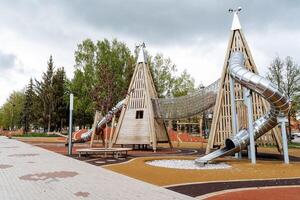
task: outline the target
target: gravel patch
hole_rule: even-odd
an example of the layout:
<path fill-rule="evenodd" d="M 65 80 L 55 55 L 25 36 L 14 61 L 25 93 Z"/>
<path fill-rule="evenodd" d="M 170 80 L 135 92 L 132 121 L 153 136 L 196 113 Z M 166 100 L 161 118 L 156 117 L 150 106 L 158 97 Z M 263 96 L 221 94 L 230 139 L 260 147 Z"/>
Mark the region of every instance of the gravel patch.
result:
<path fill-rule="evenodd" d="M 224 169 L 231 168 L 231 166 L 225 163 L 219 163 L 209 164 L 205 164 L 203 167 L 196 165 L 194 160 L 155 160 L 151 161 L 148 161 L 145 163 L 152 166 L 168 168 L 181 169 L 189 169 L 198 170 L 217 169 Z"/>

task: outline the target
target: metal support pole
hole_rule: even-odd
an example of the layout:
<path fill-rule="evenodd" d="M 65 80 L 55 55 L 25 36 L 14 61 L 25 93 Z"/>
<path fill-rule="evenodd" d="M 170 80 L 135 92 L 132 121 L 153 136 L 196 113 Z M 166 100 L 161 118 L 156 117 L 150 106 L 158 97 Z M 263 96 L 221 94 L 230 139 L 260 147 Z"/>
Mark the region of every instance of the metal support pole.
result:
<path fill-rule="evenodd" d="M 288 119 L 284 116 L 279 116 L 277 119 L 278 122 L 280 123 L 282 136 L 283 149 L 284 157 L 284 162 L 285 164 L 289 164 L 288 146 L 287 141 L 286 128 L 286 124 L 288 121 Z"/>
<path fill-rule="evenodd" d="M 255 143 L 254 137 L 253 120 L 253 112 L 252 99 L 252 95 L 250 90 L 246 88 L 242 88 L 244 89 L 244 98 L 246 101 L 247 108 L 248 122 L 248 130 L 250 137 L 250 146 L 251 162 L 252 164 L 256 164 L 256 160 Z"/>
<path fill-rule="evenodd" d="M 71 92 L 70 97 L 70 105 L 69 120 L 69 130 L 68 145 L 68 155 L 72 155 L 72 120 L 73 104 L 73 95 Z"/>
<path fill-rule="evenodd" d="M 247 151 L 248 159 L 251 160 L 251 156 L 250 143 L 247 147 Z"/>
<path fill-rule="evenodd" d="M 235 96 L 234 81 L 232 77 L 230 75 L 229 79 L 230 83 L 230 90 L 231 106 L 231 113 L 232 125 L 232 129 L 233 135 L 236 135 L 238 131 L 237 123 L 237 119 L 236 106 Z M 237 153 L 235 153 L 235 158 L 240 159 L 241 157 L 241 152 Z"/>

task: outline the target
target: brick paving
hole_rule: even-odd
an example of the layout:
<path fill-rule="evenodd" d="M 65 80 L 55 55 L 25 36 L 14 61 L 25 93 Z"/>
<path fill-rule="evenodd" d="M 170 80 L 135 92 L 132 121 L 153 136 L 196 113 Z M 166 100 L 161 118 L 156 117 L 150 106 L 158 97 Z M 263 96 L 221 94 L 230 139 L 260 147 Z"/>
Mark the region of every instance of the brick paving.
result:
<path fill-rule="evenodd" d="M 53 199 L 57 200 L 80 199 L 115 200 L 120 199 L 124 200 L 128 199 L 132 200 L 137 199 L 162 199 L 166 200 L 170 199 L 175 200 L 187 199 L 188 200 L 193 198 L 156 186 L 95 166 L 28 144 L 15 140 L 0 136 L 0 200 L 48 200 Z"/>

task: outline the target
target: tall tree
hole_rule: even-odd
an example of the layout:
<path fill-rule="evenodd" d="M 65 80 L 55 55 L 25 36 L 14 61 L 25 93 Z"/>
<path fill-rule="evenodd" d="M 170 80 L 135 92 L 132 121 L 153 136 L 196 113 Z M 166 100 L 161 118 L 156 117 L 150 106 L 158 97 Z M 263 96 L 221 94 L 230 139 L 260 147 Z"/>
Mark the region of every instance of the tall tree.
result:
<path fill-rule="evenodd" d="M 96 57 L 95 59 L 96 51 L 96 47 L 91 39 L 87 39 L 80 43 L 77 47 L 75 54 L 75 68 L 74 77 L 69 86 L 70 90 L 74 95 L 74 115 L 75 123 L 80 126 L 80 128 L 88 124 L 91 124 L 93 119 L 94 104 L 91 92 L 94 87 L 94 84 L 96 80 L 95 69 Z"/>
<path fill-rule="evenodd" d="M 190 74 L 189 75 L 185 69 L 181 74 L 180 76 L 175 78 L 172 90 L 171 89 L 172 96 L 176 97 L 188 95 L 186 94 L 193 92 L 195 89 L 194 82 L 195 82 L 193 78 L 192 78 Z"/>
<path fill-rule="evenodd" d="M 51 123 L 52 113 L 54 109 L 54 97 L 52 84 L 54 72 L 54 63 L 51 55 L 48 62 L 47 71 L 42 75 L 42 79 L 43 80 L 39 81 L 36 80 L 36 91 L 40 100 L 41 108 L 43 108 L 40 113 L 40 121 L 42 122 L 44 129 L 45 132 L 46 128 L 49 133 L 51 130 Z"/>
<path fill-rule="evenodd" d="M 277 56 L 272 62 L 269 68 L 268 67 L 269 71 L 267 77 L 270 80 L 275 84 L 276 84 L 279 89 L 285 96 L 291 100 L 295 98 L 297 93 L 299 93 L 300 89 L 300 69 L 298 64 L 294 62 L 292 58 L 288 56 L 283 60 L 281 59 Z M 289 133 L 289 139 L 291 139 L 291 116 L 297 112 L 294 110 L 297 106 L 292 105 L 291 108 L 290 112 L 288 113 Z M 294 104 L 293 100 L 291 104 Z"/>
<path fill-rule="evenodd" d="M 22 92 L 18 92 L 14 91 L 9 97 L 4 105 L 1 107 L 0 112 L 1 118 L 0 116 L 1 121 L 0 122 L 1 122 L 0 126 L 4 127 L 3 128 L 12 130 L 16 128 L 21 128 L 22 126 L 22 114 L 24 103 L 24 93 Z"/>
<path fill-rule="evenodd" d="M 53 114 L 53 119 L 54 127 L 56 131 L 61 131 L 67 121 L 67 116 L 68 112 L 67 105 L 66 100 L 67 102 L 66 91 L 67 93 L 66 85 L 67 81 L 65 72 L 63 67 L 61 67 L 56 70 L 54 74 L 52 83 L 53 95 L 53 107 L 53 111 L 52 116 Z"/>
<path fill-rule="evenodd" d="M 162 54 L 156 54 L 156 55 L 152 60 L 150 56 L 150 69 L 154 83 L 157 92 L 159 97 L 163 97 L 172 95 L 172 90 L 175 83 L 175 79 L 176 79 L 174 74 L 176 73 L 177 69 L 176 65 L 172 63 L 172 62 L 169 58 L 165 59 Z"/>
<path fill-rule="evenodd" d="M 283 78 L 284 62 L 277 56 L 271 63 L 268 69 L 269 71 L 267 75 L 267 78 L 273 82 L 275 84 L 276 84 L 280 91 L 283 92 Z"/>
<path fill-rule="evenodd" d="M 165 59 L 162 54 L 156 54 L 156 55 L 152 60 L 150 56 L 150 69 L 159 98 L 160 97 L 175 97 L 187 95 L 190 92 L 194 91 L 195 86 L 194 82 L 195 82 L 193 78 L 188 74 L 186 70 L 185 70 L 178 76 L 176 75 L 177 71 L 177 66 L 172 62 L 170 58 Z"/>
<path fill-rule="evenodd" d="M 96 102 L 96 108 L 101 111 L 106 113 L 110 109 L 121 99 L 125 97 L 133 72 L 134 68 L 134 59 L 129 49 L 124 43 L 120 42 L 115 39 L 111 42 L 105 39 L 105 40 L 97 42 L 96 63 L 96 74 L 97 78 L 93 92 L 94 101 Z"/>
<path fill-rule="evenodd" d="M 22 119 L 23 129 L 25 133 L 29 132 L 30 128 L 30 125 L 33 123 L 34 119 L 34 103 L 35 95 L 33 82 L 32 78 L 31 78 L 27 87 L 26 88 L 25 94 L 24 105 L 22 115 Z"/>
<path fill-rule="evenodd" d="M 115 103 L 124 97 L 127 91 L 128 86 L 130 82 L 134 67 L 134 59 L 128 47 L 123 43 L 116 40 L 110 41 L 107 40 L 97 41 L 95 45 L 90 39 L 88 39 L 79 44 L 75 53 L 75 68 L 74 77 L 70 84 L 70 89 L 74 94 L 74 109 L 75 123 L 81 126 L 90 125 L 92 122 L 94 111 L 96 109 L 104 113 L 113 107 Z"/>

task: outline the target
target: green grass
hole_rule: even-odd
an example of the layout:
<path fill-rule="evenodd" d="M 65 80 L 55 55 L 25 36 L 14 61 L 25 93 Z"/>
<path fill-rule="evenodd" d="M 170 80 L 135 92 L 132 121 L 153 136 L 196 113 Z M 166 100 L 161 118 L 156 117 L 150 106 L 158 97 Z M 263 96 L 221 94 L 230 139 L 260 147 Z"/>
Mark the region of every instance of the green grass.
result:
<path fill-rule="evenodd" d="M 300 143 L 292 143 L 292 142 L 288 144 L 288 148 L 300 148 Z"/>
<path fill-rule="evenodd" d="M 16 135 L 13 137 L 60 137 L 57 135 L 53 134 L 49 135 L 46 133 L 26 133 L 22 135 Z"/>
<path fill-rule="evenodd" d="M 300 148 L 300 143 L 295 143 L 292 142 L 288 143 L 288 148 Z M 259 146 L 262 148 L 266 147 L 267 148 L 277 148 L 277 146 L 275 145 L 268 144 L 264 146 Z"/>

